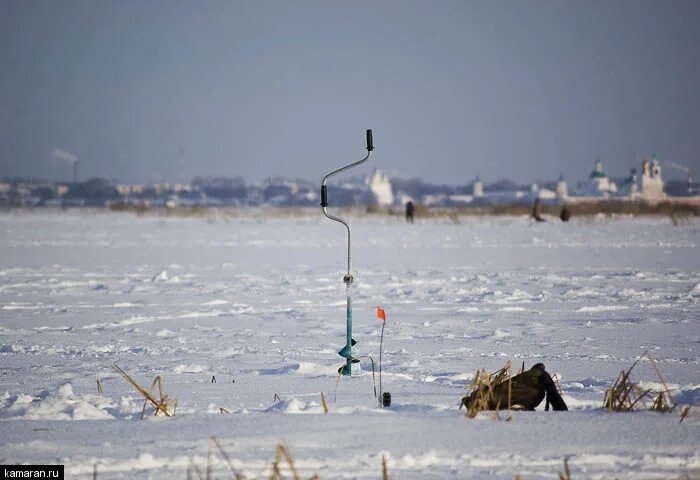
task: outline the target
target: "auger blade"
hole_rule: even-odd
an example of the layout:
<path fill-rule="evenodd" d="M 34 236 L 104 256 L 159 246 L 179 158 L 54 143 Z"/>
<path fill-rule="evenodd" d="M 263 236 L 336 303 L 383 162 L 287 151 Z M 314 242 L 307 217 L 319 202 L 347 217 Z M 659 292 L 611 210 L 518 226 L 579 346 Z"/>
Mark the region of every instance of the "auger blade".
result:
<path fill-rule="evenodd" d="M 338 353 L 339 355 L 347 359 L 351 359 L 352 357 L 351 349 L 348 348 L 346 344 Z"/>

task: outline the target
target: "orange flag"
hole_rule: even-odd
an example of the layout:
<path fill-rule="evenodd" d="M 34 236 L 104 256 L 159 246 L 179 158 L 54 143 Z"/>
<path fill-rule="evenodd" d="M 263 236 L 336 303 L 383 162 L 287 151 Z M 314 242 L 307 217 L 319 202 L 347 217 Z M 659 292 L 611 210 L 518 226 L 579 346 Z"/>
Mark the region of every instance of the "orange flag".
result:
<path fill-rule="evenodd" d="M 382 321 L 385 321 L 386 319 L 386 315 L 384 310 L 380 307 L 378 307 L 377 310 L 377 318 Z"/>

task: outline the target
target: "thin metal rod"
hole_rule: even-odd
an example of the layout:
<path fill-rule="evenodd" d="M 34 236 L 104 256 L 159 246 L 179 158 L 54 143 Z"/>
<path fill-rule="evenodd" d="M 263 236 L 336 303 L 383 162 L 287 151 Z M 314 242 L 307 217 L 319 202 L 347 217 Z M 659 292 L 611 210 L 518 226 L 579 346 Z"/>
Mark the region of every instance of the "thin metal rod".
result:
<path fill-rule="evenodd" d="M 322 206 L 323 213 L 328 218 L 344 225 L 347 231 L 347 274 L 351 275 L 351 230 L 349 224 L 341 218 L 328 213 L 326 206 Z M 361 164 L 368 160 L 370 157 L 372 152 L 368 151 L 366 156 L 362 159 L 333 171 L 325 176 L 322 181 L 322 185 L 323 187 L 327 186 L 328 179 L 335 175 Z"/>
<path fill-rule="evenodd" d="M 347 300 L 346 317 L 346 347 L 351 353 L 352 345 L 352 308 L 351 287 L 351 283 L 346 283 L 346 296 Z M 351 357 L 346 359 L 346 368 L 349 375 L 352 370 L 352 355 Z"/>
<path fill-rule="evenodd" d="M 380 339 L 379 365 L 379 402 L 383 407 L 383 399 L 382 378 L 382 362 L 383 340 L 384 330 L 386 323 L 386 318 L 384 318 L 382 322 L 382 327 Z"/>
<path fill-rule="evenodd" d="M 351 269 L 351 233 L 350 226 L 341 218 L 328 213 L 327 211 L 327 207 L 322 207 L 323 212 L 326 217 L 330 219 L 340 223 L 344 225 L 347 231 L 347 259 L 348 257 L 347 266 L 347 273 L 349 276 Z"/>
<path fill-rule="evenodd" d="M 353 163 L 349 164 L 329 173 L 323 178 L 322 185 L 326 185 L 329 178 L 344 171 L 359 165 L 369 159 L 372 152 L 368 151 L 367 155 L 363 159 Z"/>

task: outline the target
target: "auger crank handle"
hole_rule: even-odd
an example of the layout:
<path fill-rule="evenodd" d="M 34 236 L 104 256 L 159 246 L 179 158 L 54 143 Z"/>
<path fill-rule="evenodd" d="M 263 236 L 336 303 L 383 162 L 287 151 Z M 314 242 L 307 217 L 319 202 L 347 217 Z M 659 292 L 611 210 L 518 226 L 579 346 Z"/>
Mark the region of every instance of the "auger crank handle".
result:
<path fill-rule="evenodd" d="M 327 185 L 322 185 L 321 188 L 321 207 L 325 207 L 324 208 L 328 206 L 327 191 Z"/>
<path fill-rule="evenodd" d="M 372 130 L 370 129 L 369 128 L 366 132 L 366 138 L 367 148 L 368 152 L 370 152 L 374 149 L 373 144 Z"/>

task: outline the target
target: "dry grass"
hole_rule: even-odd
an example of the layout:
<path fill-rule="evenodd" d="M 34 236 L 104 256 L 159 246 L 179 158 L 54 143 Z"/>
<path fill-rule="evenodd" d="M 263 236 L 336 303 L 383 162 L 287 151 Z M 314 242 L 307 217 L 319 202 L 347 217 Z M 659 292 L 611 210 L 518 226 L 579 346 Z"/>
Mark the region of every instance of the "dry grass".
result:
<path fill-rule="evenodd" d="M 681 226 L 686 224 L 694 217 L 700 216 L 700 204 L 678 200 L 653 203 L 620 199 L 594 201 L 577 201 L 561 204 L 541 204 L 541 214 L 558 220 L 562 209 L 566 206 L 572 218 L 589 219 L 597 215 L 666 216 L 674 225 Z M 239 217 L 256 218 L 260 220 L 279 218 L 307 218 L 320 215 L 318 207 L 290 207 L 180 206 L 172 208 L 161 206 L 153 206 L 145 202 L 139 203 L 116 202 L 109 205 L 109 211 L 133 213 L 139 216 L 161 216 L 177 218 L 203 218 L 209 221 L 219 220 L 224 221 Z M 460 224 L 463 217 L 504 216 L 532 216 L 532 203 L 514 203 L 480 207 L 470 206 L 448 207 L 430 207 L 419 204 L 415 205 L 414 217 L 420 219 L 431 219 L 446 220 L 454 224 Z M 385 216 L 404 217 L 404 207 L 384 207 L 377 205 L 366 205 L 354 207 L 336 207 L 337 212 L 341 215 L 360 216 Z"/>
<path fill-rule="evenodd" d="M 688 223 L 692 217 L 700 216 L 700 205 L 691 203 L 675 202 L 670 201 L 655 203 L 650 203 L 639 201 L 615 200 L 559 204 L 541 204 L 541 214 L 558 218 L 564 205 L 569 211 L 571 218 L 582 217 L 592 217 L 600 214 L 607 215 L 637 215 L 668 216 L 675 225 L 682 225 Z M 508 204 L 485 207 L 428 207 L 421 205 L 416 206 L 415 214 L 416 218 L 445 218 L 450 220 L 454 223 L 460 223 L 460 217 L 489 216 L 531 216 L 533 205 L 526 203 L 520 204 Z"/>
<path fill-rule="evenodd" d="M 376 399 L 377 397 L 377 392 L 375 370 L 375 362 L 372 356 L 368 355 L 363 355 L 361 356 L 353 357 L 353 363 L 359 363 L 361 359 L 365 358 L 369 359 L 371 363 L 372 373 L 372 378 L 373 394 Z M 338 374 L 336 380 L 335 389 L 333 399 L 333 403 L 336 403 L 337 397 L 337 389 L 339 384 L 342 377 L 342 371 L 346 363 L 343 363 L 338 369 Z"/>
<path fill-rule="evenodd" d="M 691 412 L 693 412 L 693 416 L 695 417 L 696 416 L 698 407 L 700 407 L 700 402 L 695 402 L 694 404 L 685 406 L 682 410 L 681 413 L 679 423 L 683 422 L 683 420 L 684 420 L 690 416 Z"/>
<path fill-rule="evenodd" d="M 210 453 L 211 451 L 211 445 L 215 446 L 219 452 L 226 462 L 231 472 L 236 480 L 241 480 L 246 477 L 235 469 L 230 458 L 227 453 L 223 448 L 216 437 L 212 436 L 210 439 Z"/>
<path fill-rule="evenodd" d="M 606 391 L 604 399 L 604 406 L 610 411 L 632 411 L 639 400 L 645 396 L 649 392 L 644 392 L 634 383 L 630 381 L 630 375 L 631 371 L 637 363 L 636 360 L 629 370 L 621 372 L 614 384 Z"/>
<path fill-rule="evenodd" d="M 700 216 L 700 205 L 691 202 L 671 201 L 652 203 L 642 201 L 614 200 L 608 200 L 575 202 L 562 204 L 541 204 L 541 214 L 557 218 L 565 206 L 572 217 L 592 217 L 600 214 L 607 215 L 643 215 L 668 216 L 675 225 L 681 225 L 687 223 L 693 217 Z M 461 223 L 461 217 L 502 216 L 531 216 L 532 210 L 532 203 L 515 203 L 480 207 L 467 206 L 453 207 L 430 207 L 419 204 L 415 205 L 414 218 L 437 219 L 444 218 L 456 224 Z M 403 210 L 399 207 L 389 208 L 372 205 L 362 209 L 344 207 L 340 209 L 344 214 L 359 215 L 365 214 L 376 215 L 403 216 Z"/>
<path fill-rule="evenodd" d="M 283 478 L 281 467 L 285 462 L 292 475 L 293 480 L 302 480 L 294 464 L 293 459 L 285 445 L 280 442 L 277 446 L 275 458 L 272 465 L 272 473 L 269 480 L 282 480 Z"/>
<path fill-rule="evenodd" d="M 327 414 L 329 411 L 328 406 L 326 401 L 325 396 L 323 392 L 320 393 L 320 394 L 322 406 L 323 406 L 324 414 Z"/>
<path fill-rule="evenodd" d="M 571 476 L 568 464 L 568 459 L 564 458 L 564 473 L 559 473 L 558 476 L 559 480 L 571 480 Z"/>
<path fill-rule="evenodd" d="M 687 225 L 690 221 L 692 215 L 688 212 L 682 211 L 672 211 L 669 215 L 670 219 L 674 226 L 678 226 Z"/>
<path fill-rule="evenodd" d="M 609 201 L 597 202 L 570 203 L 565 206 L 571 211 L 572 216 L 593 215 L 603 214 L 608 215 L 652 215 L 685 218 L 700 215 L 700 205 L 690 203 L 667 201 L 655 203 L 651 203 L 640 201 L 608 200 Z M 550 206 L 546 209 L 552 209 L 558 214 L 560 206 Z M 555 213 L 549 211 L 546 213 Z"/>
<path fill-rule="evenodd" d="M 508 386 L 508 403 L 507 408 L 509 413 L 507 420 L 511 420 L 511 401 L 512 397 L 511 364 L 509 360 L 503 368 L 491 374 L 484 369 L 476 372 L 474 379 L 471 385 L 467 388 L 471 392 L 464 398 L 468 398 L 474 395 L 474 399 L 467 408 L 465 415 L 469 418 L 475 418 L 480 412 L 492 410 L 490 406 L 496 399 L 494 393 L 497 386 L 507 382 Z M 495 419 L 500 419 L 498 412 L 500 411 L 500 397 L 496 403 L 493 415 Z"/>
<path fill-rule="evenodd" d="M 685 407 L 684 407 L 681 413 L 680 419 L 679 422 L 680 423 L 687 417 L 690 411 L 691 406 L 687 406 Z"/>
<path fill-rule="evenodd" d="M 151 211 L 152 210 L 149 204 L 145 202 L 132 203 L 124 202 L 114 202 L 109 205 L 109 210 L 116 212 L 128 212 L 135 213 L 140 216 Z"/>
<path fill-rule="evenodd" d="M 209 444 L 207 456 L 207 464 L 204 472 L 197 466 L 191 458 L 187 473 L 188 480 L 192 479 L 196 476 L 200 480 L 213 480 L 214 460 L 216 454 L 223 458 L 235 480 L 244 480 L 248 478 L 234 467 L 233 462 L 231 458 L 216 437 L 213 436 L 209 438 Z M 286 478 L 290 478 L 294 480 L 302 480 L 302 477 L 297 469 L 293 458 L 289 450 L 284 443 L 278 443 L 275 450 L 275 456 L 269 470 L 270 474 L 267 478 L 270 480 L 283 480 Z M 388 480 L 388 474 L 387 461 L 385 455 L 382 455 L 382 480 Z M 320 480 L 319 474 L 313 474 L 308 480 Z M 252 480 L 259 477 L 251 477 Z"/>
<path fill-rule="evenodd" d="M 649 409 L 661 412 L 669 412 L 675 407 L 667 384 L 656 364 L 656 362 L 649 352 L 646 352 L 632 364 L 628 370 L 623 370 L 618 377 L 614 384 L 606 390 L 603 406 L 610 411 L 621 412 L 629 412 L 641 409 Z M 664 388 L 661 392 L 654 392 L 650 389 L 644 390 L 636 383 L 631 380 L 631 372 L 644 357 L 649 360 Z M 647 400 L 652 399 L 651 406 L 649 407 Z"/>
<path fill-rule="evenodd" d="M 565 458 L 564 461 L 564 473 L 559 472 L 558 475 L 558 479 L 561 480 L 572 480 L 567 458 Z M 522 476 L 523 475 L 517 474 L 515 476 L 515 480 L 524 480 Z"/>
<path fill-rule="evenodd" d="M 140 393 L 145 398 L 141 416 L 142 420 L 145 415 L 146 409 L 149 403 L 154 407 L 154 417 L 161 413 L 167 417 L 174 416 L 177 406 L 177 400 L 171 400 L 163 391 L 161 377 L 157 376 L 151 384 L 149 389 L 144 388 L 122 369 L 116 365 L 113 365 L 114 370 L 118 373 Z M 157 384 L 160 399 L 156 399 L 153 394 L 153 390 Z"/>
<path fill-rule="evenodd" d="M 200 480 L 214 480 L 213 471 L 214 467 L 213 462 L 216 452 L 221 456 L 229 468 L 234 479 L 237 480 L 244 480 L 247 478 L 235 468 L 231 459 L 218 440 L 215 436 L 209 437 L 207 456 L 207 464 L 204 472 L 196 465 L 190 456 L 189 461 L 190 463 L 187 470 L 187 476 L 188 480 L 193 480 L 195 476 Z"/>

